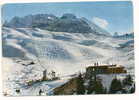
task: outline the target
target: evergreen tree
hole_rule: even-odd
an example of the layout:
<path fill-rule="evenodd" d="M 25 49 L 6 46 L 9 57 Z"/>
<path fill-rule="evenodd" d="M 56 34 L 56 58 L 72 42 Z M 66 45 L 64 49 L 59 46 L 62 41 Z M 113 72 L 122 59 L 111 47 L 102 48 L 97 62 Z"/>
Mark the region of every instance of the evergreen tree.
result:
<path fill-rule="evenodd" d="M 131 88 L 130 93 L 134 93 L 135 91 L 135 83 L 134 86 Z"/>
<path fill-rule="evenodd" d="M 91 77 L 88 84 L 87 93 L 88 94 L 92 94 L 94 90 L 94 85 L 93 87 L 94 83 L 94 81 Z"/>
<path fill-rule="evenodd" d="M 123 81 L 123 85 L 126 86 L 126 85 L 131 86 L 133 84 L 133 80 L 131 76 L 132 75 L 127 75 L 125 79 Z"/>
<path fill-rule="evenodd" d="M 107 94 L 107 88 L 104 88 L 103 93 L 103 94 Z"/>
<path fill-rule="evenodd" d="M 77 78 L 77 94 L 84 94 L 85 92 L 84 80 L 83 80 L 81 72 Z"/>
<path fill-rule="evenodd" d="M 133 79 L 131 75 L 127 75 L 123 81 L 122 82 L 123 86 L 123 90 L 122 93 L 134 93 L 135 91 L 135 86 L 133 86 Z"/>
<path fill-rule="evenodd" d="M 95 81 L 94 84 L 94 90 L 95 94 L 103 94 L 104 92 L 104 88 L 102 83 L 100 82 L 102 81 Z"/>
<path fill-rule="evenodd" d="M 104 88 L 102 83 L 100 83 L 102 82 L 97 79 L 98 78 L 94 79 L 93 79 L 91 78 L 88 85 L 88 87 L 87 91 L 88 89 L 87 94 L 92 94 L 94 92 L 96 94 L 105 94 L 107 92 L 106 88 Z"/>
<path fill-rule="evenodd" d="M 122 91 L 122 85 L 121 81 L 116 78 L 114 78 L 111 83 L 109 93 L 117 93 L 118 91 Z"/>

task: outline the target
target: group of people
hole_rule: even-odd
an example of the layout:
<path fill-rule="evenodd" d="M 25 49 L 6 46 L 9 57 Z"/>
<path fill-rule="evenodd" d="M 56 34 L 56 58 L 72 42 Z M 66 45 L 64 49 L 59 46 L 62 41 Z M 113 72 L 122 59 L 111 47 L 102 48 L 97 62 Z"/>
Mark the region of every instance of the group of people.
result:
<path fill-rule="evenodd" d="M 95 64 L 94 62 L 94 66 L 98 66 L 99 65 L 97 61 Z"/>

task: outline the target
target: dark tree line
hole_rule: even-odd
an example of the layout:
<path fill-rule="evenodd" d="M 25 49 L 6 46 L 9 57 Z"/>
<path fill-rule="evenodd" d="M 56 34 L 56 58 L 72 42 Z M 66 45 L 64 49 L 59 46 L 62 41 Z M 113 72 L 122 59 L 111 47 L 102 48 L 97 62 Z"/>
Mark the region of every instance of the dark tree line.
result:
<path fill-rule="evenodd" d="M 130 93 L 134 93 L 135 91 L 135 85 L 133 79 L 131 75 L 127 75 L 122 81 L 119 79 L 118 79 L 115 77 L 112 81 L 108 90 L 103 86 L 102 81 L 97 78 L 98 77 L 91 75 L 93 76 L 89 78 L 88 81 L 88 85 L 86 86 L 84 85 L 85 81 L 84 76 L 83 78 L 82 74 L 78 74 L 80 75 L 77 78 L 77 89 L 76 93 L 80 95 L 83 94 L 110 94 L 123 93 L 125 94 Z"/>
<path fill-rule="evenodd" d="M 82 75 L 83 74 L 79 74 L 78 78 L 77 79 L 77 89 L 76 93 L 81 95 L 82 94 L 93 94 L 91 93 L 98 94 L 105 94 L 107 90 L 105 90 L 107 89 L 103 87 L 103 85 L 100 80 L 95 79 L 97 78 L 90 77 L 89 80 L 88 86 L 86 86 L 84 85 L 85 81 L 85 80 Z"/>
<path fill-rule="evenodd" d="M 77 79 L 77 94 L 85 94 L 85 91 L 84 80 L 81 73 L 80 73 Z"/>
<path fill-rule="evenodd" d="M 134 93 L 135 91 L 135 85 L 133 79 L 131 75 L 127 75 L 122 81 L 116 78 L 113 79 L 110 86 L 109 93 L 113 93 L 112 94 L 120 92 L 118 93 L 126 93 L 124 94 L 129 93 Z"/>

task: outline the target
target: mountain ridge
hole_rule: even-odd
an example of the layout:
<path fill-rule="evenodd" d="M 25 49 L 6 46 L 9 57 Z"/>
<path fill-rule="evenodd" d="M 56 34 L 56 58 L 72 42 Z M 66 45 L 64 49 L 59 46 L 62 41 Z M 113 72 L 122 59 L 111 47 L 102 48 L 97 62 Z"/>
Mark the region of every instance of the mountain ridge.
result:
<path fill-rule="evenodd" d="M 4 23 L 3 27 L 20 28 L 39 28 L 44 29 L 50 31 L 60 32 L 77 33 L 93 33 L 106 35 L 110 35 L 110 33 L 109 33 L 105 30 L 101 28 L 94 23 L 93 23 L 85 18 L 79 18 L 74 15 L 75 14 L 66 13 L 64 14 L 60 17 L 55 16 L 51 14 L 41 14 L 29 15 L 22 17 L 16 17 L 12 18 L 9 22 Z"/>

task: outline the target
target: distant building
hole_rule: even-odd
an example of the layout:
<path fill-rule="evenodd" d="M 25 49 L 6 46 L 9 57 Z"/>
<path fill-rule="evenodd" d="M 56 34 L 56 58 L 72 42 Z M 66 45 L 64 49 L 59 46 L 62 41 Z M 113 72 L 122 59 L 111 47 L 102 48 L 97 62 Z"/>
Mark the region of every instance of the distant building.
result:
<path fill-rule="evenodd" d="M 111 65 L 97 65 L 96 67 L 96 63 L 94 66 L 90 66 L 86 68 L 86 72 L 87 76 L 93 75 L 94 73 L 94 75 L 101 74 L 114 74 L 127 73 L 127 72 L 124 68 L 123 66 Z"/>
<path fill-rule="evenodd" d="M 48 79 L 47 76 L 47 70 L 44 70 L 43 73 L 43 78 L 41 79 L 46 80 Z"/>

